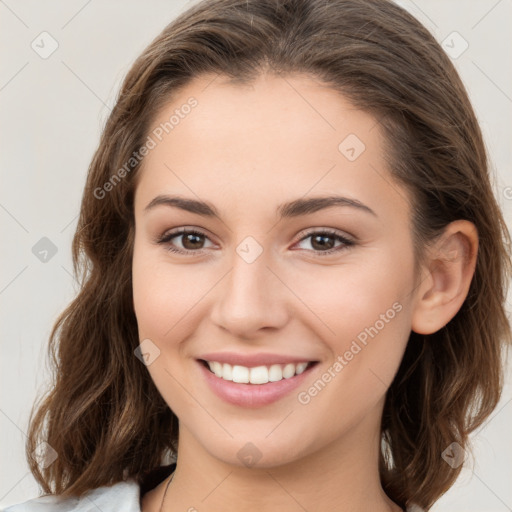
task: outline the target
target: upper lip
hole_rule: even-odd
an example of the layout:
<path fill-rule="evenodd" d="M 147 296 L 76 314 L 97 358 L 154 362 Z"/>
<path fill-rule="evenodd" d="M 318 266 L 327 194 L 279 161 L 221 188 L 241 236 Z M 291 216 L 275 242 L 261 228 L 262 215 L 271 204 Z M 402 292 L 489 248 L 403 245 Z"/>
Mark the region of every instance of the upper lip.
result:
<path fill-rule="evenodd" d="M 243 354 L 231 352 L 215 352 L 201 355 L 198 359 L 209 361 L 216 361 L 220 363 L 227 363 L 231 365 L 238 365 L 248 367 L 266 366 L 274 364 L 283 364 L 292 363 L 297 364 L 303 362 L 317 361 L 313 359 L 295 356 L 269 353 Z"/>

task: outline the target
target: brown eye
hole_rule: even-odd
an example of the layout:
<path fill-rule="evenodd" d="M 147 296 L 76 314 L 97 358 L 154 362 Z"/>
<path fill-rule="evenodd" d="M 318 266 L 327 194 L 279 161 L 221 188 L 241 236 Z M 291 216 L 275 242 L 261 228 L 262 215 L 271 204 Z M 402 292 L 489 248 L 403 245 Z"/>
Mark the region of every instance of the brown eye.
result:
<path fill-rule="evenodd" d="M 186 250 L 191 250 L 203 248 L 200 246 L 204 243 L 203 235 L 199 235 L 194 233 L 187 233 L 180 235 L 182 238 L 182 244 Z"/>
<path fill-rule="evenodd" d="M 320 255 L 329 255 L 346 249 L 356 244 L 354 242 L 334 231 L 328 230 L 324 230 L 322 231 L 315 231 L 307 233 L 300 241 L 299 243 L 309 239 L 312 249 L 308 249 Z M 336 247 L 336 241 L 341 243 Z"/>
<path fill-rule="evenodd" d="M 334 248 L 335 242 L 334 238 L 330 235 L 319 234 L 315 234 L 311 236 L 311 244 L 313 248 L 321 250 L 330 249 Z"/>
<path fill-rule="evenodd" d="M 167 245 L 167 249 L 172 252 L 185 254 L 190 253 L 200 253 L 204 248 L 205 241 L 209 240 L 205 234 L 199 231 L 191 229 L 180 229 L 180 230 L 165 234 L 156 242 L 160 244 Z M 173 240 L 181 241 L 180 245 Z"/>

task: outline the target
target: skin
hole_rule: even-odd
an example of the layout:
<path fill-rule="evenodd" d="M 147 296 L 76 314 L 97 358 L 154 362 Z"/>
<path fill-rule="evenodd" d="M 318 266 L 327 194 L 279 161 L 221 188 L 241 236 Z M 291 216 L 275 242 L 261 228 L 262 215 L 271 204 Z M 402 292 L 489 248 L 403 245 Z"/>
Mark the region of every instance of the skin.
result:
<path fill-rule="evenodd" d="M 224 77 L 201 76 L 189 84 L 156 116 L 154 127 L 164 122 L 192 95 L 199 103 L 145 158 L 135 195 L 136 232 L 133 259 L 133 292 L 140 339 L 151 339 L 161 354 L 147 367 L 152 379 L 180 422 L 177 468 L 162 510 L 237 511 L 401 511 L 383 492 L 378 473 L 380 423 L 386 392 L 399 366 L 411 330 L 426 334 L 439 330 L 456 314 L 466 297 L 474 270 L 478 241 L 474 226 L 466 221 L 453 222 L 429 252 L 425 266 L 415 274 L 409 196 L 392 178 L 384 161 L 383 136 L 374 117 L 353 107 L 344 97 L 310 77 L 262 75 L 249 86 L 230 85 Z M 195 358 L 212 351 L 289 354 L 319 361 L 302 387 L 274 403 L 254 409 L 234 406 L 219 399 L 207 386 Z M 296 395 L 318 380 L 366 327 L 372 326 L 397 302 L 402 308 L 307 405 L 299 402 Z M 355 199 L 367 205 L 376 215 L 355 207 L 335 206 L 295 218 L 278 219 L 277 206 L 286 201 L 334 194 Z M 144 210 L 157 195 L 168 194 L 207 201 L 216 207 L 221 218 L 209 218 L 164 204 Z M 356 243 L 349 247 L 329 235 L 327 246 L 344 248 L 327 256 L 306 230 L 321 231 L 328 227 Z M 261 245 L 262 254 L 249 265 L 235 249 L 249 235 Z M 337 147 L 350 134 L 356 134 L 366 149 L 352 162 Z M 159 511 L 167 480 L 142 497 L 143 512 Z M 195 228 L 206 234 L 197 241 L 180 235 L 163 245 L 154 240 L 179 227 Z M 247 468 L 236 455 L 250 441 L 262 453 L 259 462 Z M 167 249 L 172 245 L 190 253 L 174 254 Z"/>

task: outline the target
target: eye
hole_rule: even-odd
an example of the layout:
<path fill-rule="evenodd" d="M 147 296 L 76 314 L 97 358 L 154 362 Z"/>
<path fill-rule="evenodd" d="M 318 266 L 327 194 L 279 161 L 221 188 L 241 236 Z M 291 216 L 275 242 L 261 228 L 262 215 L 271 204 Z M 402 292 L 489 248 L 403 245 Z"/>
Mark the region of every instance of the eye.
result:
<path fill-rule="evenodd" d="M 165 234 L 155 241 L 159 244 L 167 245 L 166 249 L 172 252 L 180 254 L 189 255 L 192 253 L 201 253 L 205 247 L 204 246 L 205 240 L 209 240 L 205 233 L 195 229 L 182 228 Z M 302 237 L 298 243 L 301 243 L 309 239 L 312 249 L 306 249 L 321 255 L 329 255 L 346 249 L 354 245 L 355 242 L 338 233 L 336 230 L 324 229 L 323 230 L 309 231 Z M 175 239 L 181 240 L 181 247 L 176 247 L 171 241 Z M 335 246 L 336 241 L 340 242 L 341 245 Z"/>
<path fill-rule="evenodd" d="M 301 239 L 299 243 L 304 241 L 310 239 L 310 246 L 314 248 L 312 250 L 320 255 L 330 255 L 348 248 L 355 245 L 355 242 L 338 233 L 337 231 L 329 229 L 324 229 L 322 230 L 310 231 Z M 338 241 L 342 244 L 335 247 L 335 241 Z"/>
<path fill-rule="evenodd" d="M 207 236 L 200 231 L 193 229 L 180 228 L 178 230 L 165 234 L 157 240 L 157 243 L 162 244 L 168 244 L 167 249 L 171 252 L 185 254 L 193 252 L 198 253 L 202 252 L 204 241 L 204 239 L 209 240 Z M 174 238 L 181 239 L 181 247 L 176 247 L 170 243 Z"/>

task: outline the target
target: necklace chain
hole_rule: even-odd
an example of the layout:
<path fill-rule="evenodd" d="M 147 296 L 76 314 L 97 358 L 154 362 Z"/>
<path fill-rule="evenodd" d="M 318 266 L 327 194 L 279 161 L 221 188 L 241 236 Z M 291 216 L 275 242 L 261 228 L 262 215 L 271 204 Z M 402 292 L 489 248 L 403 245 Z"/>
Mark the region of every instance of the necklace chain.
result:
<path fill-rule="evenodd" d="M 168 483 L 167 484 L 162 501 L 159 511 L 160 512 L 162 512 L 165 499 L 169 486 L 174 476 L 175 471 L 172 472 L 174 473 L 172 473 Z"/>

